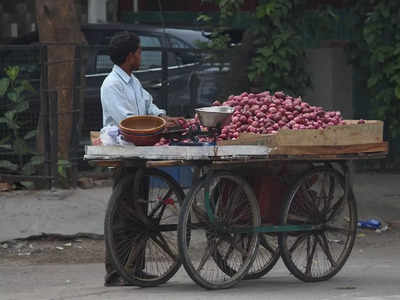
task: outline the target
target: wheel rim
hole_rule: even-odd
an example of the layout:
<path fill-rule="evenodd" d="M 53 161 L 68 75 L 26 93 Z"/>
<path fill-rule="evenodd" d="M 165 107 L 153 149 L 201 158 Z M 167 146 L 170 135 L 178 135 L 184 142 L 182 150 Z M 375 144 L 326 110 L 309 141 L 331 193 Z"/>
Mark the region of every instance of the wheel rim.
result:
<path fill-rule="evenodd" d="M 340 270 L 351 251 L 354 241 L 356 226 L 356 220 L 354 202 L 349 200 L 350 194 L 345 200 L 345 195 L 343 177 L 335 171 L 330 169 L 314 172 L 300 180 L 291 195 L 286 211 L 286 217 L 283 221 L 284 224 L 292 225 L 311 224 L 321 226 L 319 230 L 293 233 L 283 233 L 281 241 L 286 263 L 294 275 L 305 281 L 311 281 L 324 280 L 330 278 Z"/>
<path fill-rule="evenodd" d="M 177 237 L 176 233 L 179 210 L 179 202 L 183 201 L 181 196 L 174 186 L 163 177 L 157 174 L 145 174 L 143 178 L 143 182 L 148 184 L 149 188 L 144 188 L 145 184 L 140 185 L 142 189 L 139 194 L 140 196 L 134 201 L 133 191 L 120 199 L 118 207 L 116 208 L 111 222 L 112 242 L 117 258 L 122 270 L 122 276 L 130 281 L 135 282 L 140 281 L 149 283 L 162 280 L 166 277 L 173 275 L 179 266 L 179 257 L 177 247 Z"/>
<path fill-rule="evenodd" d="M 260 219 L 257 203 L 248 186 L 243 186 L 243 182 L 232 176 L 215 176 L 208 180 L 203 180 L 193 191 L 185 201 L 185 206 L 180 220 L 179 243 L 185 267 L 191 277 L 198 283 L 207 288 L 224 288 L 230 286 L 241 279 L 247 272 L 254 258 L 257 247 L 258 237 L 256 233 L 237 233 L 232 231 L 233 227 L 244 226 L 253 227 L 258 226 Z M 187 238 L 190 234 L 192 240 L 188 243 Z"/>

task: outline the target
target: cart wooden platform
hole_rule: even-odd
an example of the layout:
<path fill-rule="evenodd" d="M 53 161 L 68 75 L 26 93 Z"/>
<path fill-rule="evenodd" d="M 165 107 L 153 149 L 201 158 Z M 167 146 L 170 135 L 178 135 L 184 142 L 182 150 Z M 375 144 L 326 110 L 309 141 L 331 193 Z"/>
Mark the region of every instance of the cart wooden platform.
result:
<path fill-rule="evenodd" d="M 87 146 L 85 158 L 100 165 L 114 167 L 117 171 L 112 195 L 107 210 L 105 224 L 105 238 L 114 266 L 126 281 L 142 286 L 154 286 L 168 281 L 176 272 L 182 262 L 190 277 L 198 284 L 207 289 L 229 288 L 244 279 L 259 278 L 269 272 L 280 257 L 294 276 L 304 281 L 318 281 L 330 279 L 342 268 L 351 252 L 355 240 L 357 220 L 356 203 L 351 187 L 351 162 L 355 160 L 376 159 L 384 158 L 387 153 L 387 144 L 383 142 L 353 145 L 285 146 L 276 148 L 265 145 L 236 145 L 191 147 L 179 146 L 171 147 Z M 268 217 L 260 208 L 265 206 L 263 195 L 269 191 L 252 184 L 252 179 L 270 178 L 279 178 L 279 186 L 285 186 L 285 197 L 273 200 L 280 204 L 280 214 L 277 222 Z M 195 168 L 196 179 L 188 192 L 184 191 L 172 177 L 156 168 L 191 164 Z"/>

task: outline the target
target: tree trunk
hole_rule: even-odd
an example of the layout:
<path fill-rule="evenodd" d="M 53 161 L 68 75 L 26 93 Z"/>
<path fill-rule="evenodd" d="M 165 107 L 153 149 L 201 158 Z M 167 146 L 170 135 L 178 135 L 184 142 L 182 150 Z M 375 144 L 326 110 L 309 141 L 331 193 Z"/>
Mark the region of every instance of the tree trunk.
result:
<path fill-rule="evenodd" d="M 80 29 L 80 16 L 77 16 L 77 11 L 75 5 L 74 0 L 36 0 L 36 15 L 40 42 L 47 45 L 48 49 L 48 89 L 53 91 L 57 94 L 58 143 L 58 158 L 68 160 L 73 122 L 73 102 L 75 79 L 75 72 L 74 63 L 76 46 L 87 42 L 86 41 Z M 40 132 L 38 138 L 43 137 L 43 132 Z"/>
<path fill-rule="evenodd" d="M 227 98 L 230 94 L 236 95 L 240 94 L 245 91 L 250 91 L 250 82 L 248 76 L 248 66 L 250 65 L 252 57 L 254 54 L 255 45 L 254 47 L 254 35 L 251 30 L 246 30 L 243 35 L 241 45 L 235 48 L 231 61 L 229 73 L 224 77 L 223 82 L 223 97 Z"/>

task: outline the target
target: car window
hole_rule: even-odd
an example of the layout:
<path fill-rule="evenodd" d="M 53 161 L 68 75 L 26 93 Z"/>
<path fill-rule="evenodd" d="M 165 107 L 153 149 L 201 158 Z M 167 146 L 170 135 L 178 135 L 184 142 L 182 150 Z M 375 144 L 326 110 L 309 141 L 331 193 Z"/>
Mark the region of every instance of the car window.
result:
<path fill-rule="evenodd" d="M 184 48 L 190 48 L 189 44 L 188 44 L 183 41 L 173 37 L 170 37 L 171 48 L 177 48 L 181 49 Z"/>
<path fill-rule="evenodd" d="M 96 57 L 96 72 L 107 72 L 112 70 L 113 64 L 111 60 L 109 55 L 103 54 L 98 54 Z"/>
<path fill-rule="evenodd" d="M 180 64 L 188 64 L 197 62 L 199 59 L 198 55 L 196 55 L 196 53 L 188 51 L 189 52 L 175 52 L 176 59 L 179 65 Z M 185 49 L 189 50 L 194 48 L 184 41 L 174 37 L 170 37 L 170 42 L 171 48 L 181 49 Z"/>
<path fill-rule="evenodd" d="M 143 47 L 161 47 L 161 42 L 159 38 L 157 37 L 151 36 L 147 36 L 139 35 L 140 40 L 142 48 Z"/>
<path fill-rule="evenodd" d="M 146 50 L 142 50 L 141 65 L 140 69 L 159 68 L 161 67 L 162 63 L 162 56 L 161 51 Z M 161 47 L 161 42 L 159 38 L 157 37 L 151 36 L 147 36 L 139 35 L 142 47 Z"/>

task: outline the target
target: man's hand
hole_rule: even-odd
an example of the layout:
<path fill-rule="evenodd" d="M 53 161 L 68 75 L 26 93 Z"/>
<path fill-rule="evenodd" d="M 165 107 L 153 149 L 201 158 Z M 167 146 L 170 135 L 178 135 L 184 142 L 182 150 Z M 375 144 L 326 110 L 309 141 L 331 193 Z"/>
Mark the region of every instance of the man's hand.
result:
<path fill-rule="evenodd" d="M 176 127 L 178 126 L 181 127 L 181 122 L 180 124 L 179 120 L 184 120 L 184 118 L 182 117 L 173 117 L 163 116 L 162 118 L 167 122 L 166 126 L 167 128 Z"/>

